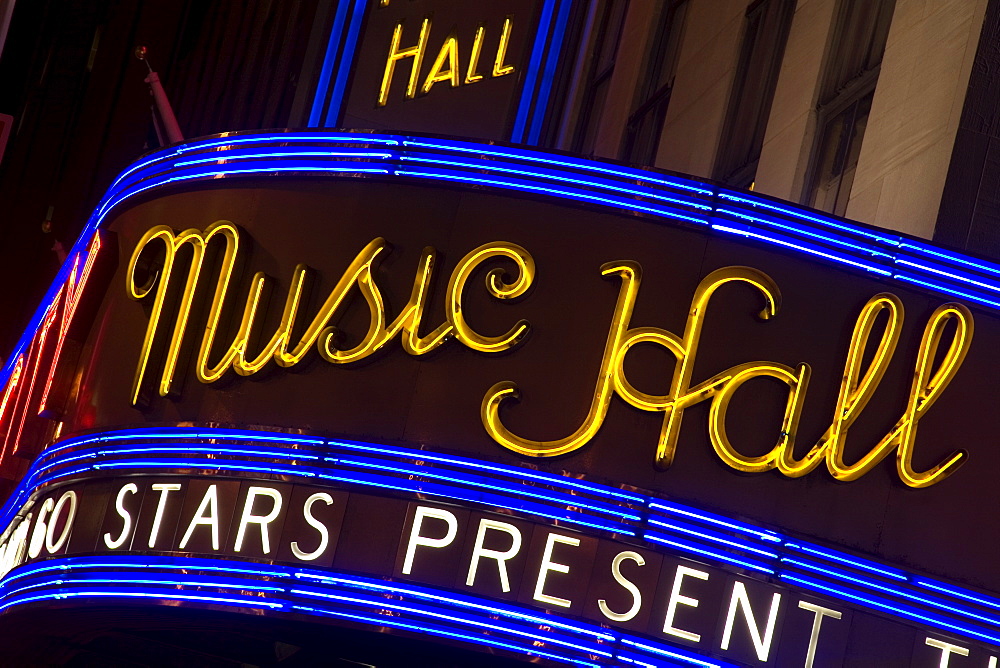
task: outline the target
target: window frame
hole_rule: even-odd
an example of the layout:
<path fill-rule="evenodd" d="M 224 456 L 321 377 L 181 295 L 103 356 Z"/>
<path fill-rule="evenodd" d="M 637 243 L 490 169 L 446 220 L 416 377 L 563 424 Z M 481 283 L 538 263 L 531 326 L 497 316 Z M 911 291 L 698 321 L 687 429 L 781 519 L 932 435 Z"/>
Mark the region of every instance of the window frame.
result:
<path fill-rule="evenodd" d="M 669 67 L 675 72 L 680 53 L 689 0 L 664 0 L 660 10 L 655 34 L 650 42 L 651 48 L 647 50 L 643 73 L 624 130 L 619 151 L 619 158 L 632 164 L 654 166 L 657 155 L 674 82 L 674 74 L 657 87 L 655 83 L 661 79 L 663 65 L 668 53 L 672 50 L 672 61 Z M 642 158 L 636 159 L 637 139 L 639 127 L 652 113 L 654 124 L 654 138 L 651 144 L 643 148 Z M 675 43 L 670 39 L 674 32 L 675 24 L 677 28 Z"/>
<path fill-rule="evenodd" d="M 880 2 L 886 14 L 876 13 L 873 29 L 877 29 L 879 20 L 883 18 L 888 22 L 885 31 L 885 42 L 877 62 L 842 84 L 833 79 L 831 67 L 842 55 L 843 50 L 848 48 L 845 34 L 852 5 L 855 0 L 840 0 L 834 25 L 834 37 L 831 44 L 829 56 L 820 81 L 820 94 L 816 109 L 816 124 L 799 202 L 811 208 L 816 208 L 814 194 L 820 184 L 816 182 L 819 178 L 821 153 L 827 128 L 833 119 L 870 95 L 874 97 L 896 6 L 896 0 L 866 0 Z M 833 215 L 842 215 L 832 211 L 817 209 Z M 866 50 L 870 51 L 871 44 L 865 44 Z"/>
<path fill-rule="evenodd" d="M 739 58 L 729 97 L 725 119 L 713 167 L 713 178 L 736 187 L 747 187 L 754 181 L 786 47 L 797 4 L 796 0 L 754 0 L 746 9 Z M 733 148 L 733 140 L 742 112 L 757 110 L 757 115 L 753 128 L 753 136 L 749 150 L 749 159 L 736 161 Z M 757 91 L 749 91 L 746 86 L 747 74 L 760 44 L 770 48 L 767 71 Z M 769 11 L 775 12 L 778 23 L 773 39 L 763 32 Z M 749 41 L 751 21 L 759 15 L 759 21 L 753 35 L 753 42 Z"/>

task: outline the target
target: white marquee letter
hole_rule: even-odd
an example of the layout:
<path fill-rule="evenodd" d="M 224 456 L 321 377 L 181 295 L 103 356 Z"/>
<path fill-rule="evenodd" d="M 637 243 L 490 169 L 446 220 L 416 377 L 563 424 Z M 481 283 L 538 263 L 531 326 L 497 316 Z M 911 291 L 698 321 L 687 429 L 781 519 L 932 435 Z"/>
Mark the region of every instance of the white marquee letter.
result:
<path fill-rule="evenodd" d="M 813 666 L 823 617 L 827 616 L 837 619 L 841 619 L 842 615 L 839 611 L 834 610 L 804 601 L 799 601 L 797 606 L 801 609 L 807 610 L 814 613 L 814 621 L 812 626 L 804 668 L 812 668 Z"/>
<path fill-rule="evenodd" d="M 235 551 L 239 552 L 242 548 L 246 530 L 249 523 L 256 523 L 260 525 L 262 547 L 265 554 L 269 554 L 271 550 L 267 528 L 268 524 L 276 519 L 280 512 L 282 505 L 282 498 L 280 492 L 272 488 L 251 486 L 248 491 L 241 518 L 235 545 Z M 251 515 L 255 498 L 260 495 L 270 497 L 273 501 L 272 508 L 267 515 Z"/>
<path fill-rule="evenodd" d="M 510 586 L 506 562 L 517 554 L 522 544 L 522 537 L 520 532 L 514 525 L 507 523 L 483 518 L 480 522 L 466 582 L 466 586 L 474 586 L 479 560 L 483 558 L 494 559 L 497 564 L 503 592 L 510 592 Z M 501 531 L 510 535 L 512 539 L 511 547 L 505 551 L 487 549 L 483 546 L 488 528 Z"/>
<path fill-rule="evenodd" d="M 207 490 L 199 506 L 191 520 L 185 533 L 179 545 L 179 549 L 183 550 L 187 544 L 196 526 L 204 524 L 212 525 L 212 542 L 213 550 L 219 550 L 219 534 L 218 511 L 217 485 L 212 483 Z M 208 507 L 210 510 L 210 514 L 206 516 L 204 513 Z"/>
<path fill-rule="evenodd" d="M 128 483 L 121 488 L 117 494 L 115 507 L 118 513 L 124 520 L 121 532 L 117 539 L 112 539 L 110 532 L 105 533 L 103 539 L 106 546 L 110 549 L 116 549 L 122 546 L 126 540 L 131 529 L 132 523 L 132 519 L 131 515 L 124 506 L 124 498 L 126 493 L 135 494 L 138 490 L 136 483 Z"/>
<path fill-rule="evenodd" d="M 679 594 L 683 583 L 684 577 L 689 576 L 702 580 L 709 580 L 709 573 L 691 568 L 679 565 L 675 573 L 663 628 L 663 632 L 672 635 L 695 642 L 700 642 L 701 635 L 674 627 L 674 618 L 679 604 L 691 607 L 698 607 L 699 603 L 697 599 Z"/>
<path fill-rule="evenodd" d="M 75 491 L 69 490 L 64 493 L 57 501 L 50 517 L 45 539 L 45 546 L 48 553 L 53 554 L 61 549 L 70 535 L 77 508 L 77 495 Z M 61 533 L 58 539 L 54 541 L 53 534 L 57 524 L 58 519 L 65 504 L 68 503 L 69 507 L 67 516 Z"/>
<path fill-rule="evenodd" d="M 55 505 L 54 499 L 50 497 L 44 501 L 39 511 L 38 518 L 33 530 L 29 544 L 28 555 L 32 559 L 40 555 L 47 529 L 47 518 L 53 509 Z"/>
<path fill-rule="evenodd" d="M 618 583 L 631 593 L 634 602 L 631 607 L 626 613 L 615 613 L 609 608 L 605 599 L 598 600 L 598 606 L 603 615 L 612 620 L 620 622 L 628 621 L 635 617 L 641 607 L 641 592 L 635 584 L 625 578 L 621 573 L 620 568 L 622 561 L 627 559 L 635 561 L 639 566 L 643 566 L 645 562 L 643 557 L 634 551 L 624 551 L 616 555 L 612 563 L 612 575 Z"/>
<path fill-rule="evenodd" d="M 767 660 L 769 652 L 781 599 L 781 594 L 774 593 L 764 634 L 762 638 L 754 618 L 745 586 L 742 582 L 735 581 L 720 648 L 725 650 L 729 648 L 737 608 L 742 608 L 758 659 L 763 662 Z"/>
<path fill-rule="evenodd" d="M 151 485 L 151 489 L 160 493 L 152 527 L 149 538 L 148 547 L 152 549 L 155 545 L 166 505 L 167 496 L 172 491 L 176 491 L 181 489 L 181 485 L 176 483 L 166 484 L 161 483 Z"/>
<path fill-rule="evenodd" d="M 446 510 L 421 506 L 416 509 L 403 566 L 402 574 L 411 574 L 415 551 L 418 546 L 424 546 L 436 548 L 441 548 L 451 544 L 457 533 L 458 525 L 456 515 Z M 445 521 L 448 526 L 446 535 L 440 539 L 435 539 L 419 535 L 425 516 Z"/>
<path fill-rule="evenodd" d="M 308 553 L 304 552 L 300 549 L 297 541 L 293 541 L 290 546 L 292 552 L 295 557 L 301 560 L 308 561 L 314 560 L 321 556 L 326 549 L 329 543 L 329 533 L 327 527 L 315 518 L 312 514 L 311 509 L 313 504 L 317 501 L 322 501 L 328 506 L 334 503 L 332 496 L 326 493 L 321 492 L 312 494 L 305 502 L 303 511 L 306 522 L 320 533 L 320 543 L 315 551 Z"/>
<path fill-rule="evenodd" d="M 941 649 L 942 652 L 939 664 L 939 668 L 948 668 L 949 664 L 950 656 L 953 653 L 963 656 L 969 656 L 969 650 L 965 648 L 929 637 L 925 637 L 925 641 L 926 645 Z M 991 663 L 995 663 L 994 659 Z"/>
<path fill-rule="evenodd" d="M 550 533 L 547 537 L 543 556 L 540 566 L 533 597 L 536 601 L 562 607 L 571 607 L 571 601 L 563 598 L 548 595 L 543 592 L 548 572 L 553 571 L 561 573 L 568 573 L 570 569 L 568 565 L 552 562 L 552 554 L 555 542 L 573 546 L 580 546 L 580 540 L 572 537 Z"/>

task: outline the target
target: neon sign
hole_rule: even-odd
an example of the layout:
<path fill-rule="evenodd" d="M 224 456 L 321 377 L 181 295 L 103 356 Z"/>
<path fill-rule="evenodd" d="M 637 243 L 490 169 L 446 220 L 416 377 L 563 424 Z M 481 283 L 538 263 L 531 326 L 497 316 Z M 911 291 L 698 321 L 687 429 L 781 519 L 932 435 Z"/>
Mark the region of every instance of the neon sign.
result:
<path fill-rule="evenodd" d="M 727 466 L 746 473 L 776 469 L 787 477 L 802 477 L 824 463 L 833 478 L 843 481 L 856 481 L 896 450 L 897 475 L 906 485 L 916 488 L 931 486 L 955 472 L 968 455 L 959 450 L 928 470 L 916 471 L 911 464 L 918 424 L 954 378 L 971 345 L 974 318 L 966 307 L 956 303 L 943 304 L 930 316 L 922 336 L 906 408 L 894 427 L 858 461 L 849 464 L 843 459 L 848 432 L 870 400 L 896 350 L 903 317 L 903 303 L 891 293 L 878 293 L 862 308 L 853 331 L 832 421 L 823 438 L 799 459 L 793 451 L 811 368 L 803 362 L 794 368 L 778 362 L 756 361 L 739 364 L 698 383 L 692 377 L 705 317 L 714 293 L 728 283 L 746 283 L 764 298 L 763 320 L 779 315 L 781 292 L 770 276 L 750 267 L 726 267 L 709 273 L 696 288 L 682 336 L 657 327 L 632 327 L 630 322 L 641 284 L 641 268 L 635 261 L 605 263 L 600 273 L 622 281 L 588 414 L 578 429 L 567 437 L 552 441 L 536 441 L 514 434 L 502 423 L 501 404 L 518 396 L 515 382 L 496 382 L 483 399 L 480 417 L 489 435 L 502 446 L 525 456 L 548 457 L 571 453 L 586 445 L 599 431 L 614 395 L 642 411 L 664 413 L 654 462 L 663 469 L 672 465 L 685 409 L 710 400 L 709 433 L 713 450 Z M 507 258 L 515 263 L 518 277 L 511 279 L 500 269 L 489 270 L 485 286 L 492 297 L 506 301 L 526 294 L 535 277 L 535 263 L 528 250 L 509 242 L 490 242 L 464 255 L 451 275 L 445 297 L 446 321 L 424 335 L 420 331 L 437 253 L 426 248 L 417 268 L 409 301 L 392 321 L 388 316 L 385 300 L 373 276 L 373 268 L 389 247 L 383 238 L 372 239 L 355 257 L 296 343 L 292 339 L 308 269 L 300 264 L 292 276 L 280 323 L 260 352 L 249 351 L 267 277 L 259 272 L 252 278 L 239 328 L 217 362 L 211 360 L 240 247 L 240 231 L 229 221 L 216 221 L 203 232 L 193 229 L 178 233 L 163 225 L 150 228 L 135 246 L 126 274 L 127 295 L 139 301 L 153 295 L 153 306 L 133 384 L 132 403 L 139 404 L 162 320 L 174 322 L 160 372 L 158 390 L 161 397 L 170 394 L 209 244 L 217 239 L 224 247 L 196 363 L 196 377 L 203 383 L 216 382 L 230 369 L 245 377 L 260 372 L 271 361 L 287 369 L 300 363 L 313 348 L 327 363 L 348 364 L 366 359 L 398 335 L 409 355 L 422 356 L 453 338 L 474 351 L 494 353 L 512 349 L 522 340 L 531 325 L 522 319 L 503 335 L 488 336 L 476 331 L 466 320 L 461 303 L 474 269 L 495 258 Z M 751 379 L 774 378 L 789 387 L 778 443 L 765 455 L 750 457 L 739 452 L 726 431 L 726 411 L 735 393 Z M 658 345 L 676 358 L 669 393 L 653 396 L 635 388 L 626 376 L 624 361 L 630 349 L 640 344 Z M 335 321 L 355 287 L 368 306 L 369 327 L 361 342 L 349 349 L 338 348 Z M 163 314 L 178 250 L 190 245 L 192 257 L 175 314 Z M 163 268 L 143 281 L 140 265 L 149 245 L 156 243 L 164 250 Z M 869 363 L 864 364 L 879 314 L 888 316 Z"/>
<path fill-rule="evenodd" d="M 56 382 L 57 372 L 70 368 L 72 364 L 59 365 L 64 359 L 65 344 L 78 312 L 84 291 L 93 272 L 96 261 L 102 247 L 101 234 L 95 232 L 88 247 L 70 258 L 71 267 L 65 282 L 60 286 L 48 307 L 26 351 L 17 356 L 0 400 L 0 476 L 17 478 L 25 464 L 16 464 L 12 456 L 31 458 L 43 448 L 44 440 L 38 432 L 60 417 L 65 397 L 61 396 L 69 382 Z M 33 438 L 24 438 L 30 431 Z"/>

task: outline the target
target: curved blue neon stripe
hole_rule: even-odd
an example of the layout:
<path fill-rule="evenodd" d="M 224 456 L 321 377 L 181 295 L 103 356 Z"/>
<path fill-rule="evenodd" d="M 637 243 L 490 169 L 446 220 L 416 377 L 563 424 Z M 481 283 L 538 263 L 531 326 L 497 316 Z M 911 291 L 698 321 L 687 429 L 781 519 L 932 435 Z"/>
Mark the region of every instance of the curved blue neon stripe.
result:
<path fill-rule="evenodd" d="M 907 619 L 919 621 L 932 618 L 939 628 L 976 631 L 971 637 L 980 638 L 984 632 L 948 616 L 956 615 L 1000 627 L 1000 619 L 990 611 L 969 607 L 967 601 L 997 608 L 998 602 L 934 581 L 833 550 L 785 539 L 779 534 L 671 502 L 645 497 L 645 506 L 657 513 L 668 513 L 696 530 L 688 534 L 702 541 L 697 543 L 650 531 L 643 532 L 644 539 L 674 548 L 697 559 L 726 563 L 774 575 L 783 580 L 801 578 L 793 569 L 803 568 L 836 580 L 842 587 L 821 583 L 843 600 L 885 611 L 887 605 L 907 611 Z M 49 474 L 40 477 L 37 470 L 28 478 L 41 484 L 93 470 L 98 463 L 103 468 L 233 469 L 328 479 L 433 494 L 439 492 L 451 498 L 491 504 L 545 517 L 546 509 L 520 502 L 511 504 L 502 497 L 458 491 L 454 486 L 443 490 L 423 482 L 402 486 L 397 479 L 380 476 L 362 478 L 359 474 L 331 475 L 311 464 L 279 465 L 259 461 L 251 464 L 237 460 L 193 460 L 183 449 L 193 447 L 189 442 L 195 435 L 209 441 L 253 442 L 255 432 L 244 430 L 179 428 L 172 443 L 161 443 L 149 447 L 160 456 L 174 450 L 186 457 L 102 461 L 66 468 L 80 459 L 81 452 L 61 444 L 55 457 L 47 453 L 37 462 L 49 468 Z M 249 452 L 251 457 L 296 462 L 306 459 L 301 455 L 320 452 L 317 441 L 328 447 L 343 447 L 345 443 L 265 432 L 257 434 L 266 446 L 232 446 L 229 450 Z M 76 446 L 85 448 L 84 456 L 110 457 L 118 453 L 111 446 L 116 440 L 128 444 L 127 450 L 136 450 L 136 438 L 163 438 L 171 434 L 163 429 L 145 429 L 75 438 Z M 395 447 L 367 445 L 372 455 L 418 460 L 428 455 L 423 451 Z M 741 552 L 762 553 L 760 540 L 771 549 L 764 564 L 729 551 L 732 547 Z M 19 576 L 54 570 L 50 565 L 18 569 Z M 564 494 L 566 506 L 579 505 L 579 492 L 567 490 Z M 899 599 L 898 604 L 865 593 L 873 589 Z M 646 521 L 648 525 L 666 524 L 668 529 L 680 525 L 659 521 L 652 513 Z M 485 474 L 481 468 L 466 481 L 471 486 Z M 557 482 L 563 477 L 536 472 L 536 477 Z M 30 482 L 26 479 L 19 494 L 12 498 L 23 499 Z M 458 463 L 462 458 L 438 455 L 449 463 Z M 9 521 L 15 509 L 9 503 L 4 513 Z M 330 581 L 339 579 L 319 574 L 312 579 Z M 284 441 L 289 445 L 284 451 L 274 443 Z M 719 528 L 732 530 L 734 534 L 717 534 Z M 926 594 L 930 587 L 938 593 L 934 598 Z M 593 528 L 614 529 L 591 522 Z M 112 565 L 99 557 L 95 564 Z M 519 492 L 512 487 L 505 491 L 516 496 Z M 845 565 L 859 572 L 841 571 Z M 403 471 L 407 477 L 420 470 Z M 277 565 L 266 571 L 273 576 Z M 913 603 L 927 607 L 917 611 Z M 557 499 L 557 489 L 548 491 Z M 560 513 L 548 513 L 553 519 Z"/>
<path fill-rule="evenodd" d="M 140 458 L 94 462 L 66 470 L 52 472 L 49 476 L 33 481 L 40 485 L 56 477 L 66 477 L 91 471 L 126 470 L 149 468 L 179 470 L 239 471 L 307 477 L 314 479 L 427 494 L 442 498 L 466 501 L 524 512 L 531 515 L 557 520 L 619 534 L 634 535 L 635 531 L 626 524 L 604 521 L 589 515 L 581 517 L 567 510 L 520 499 L 524 491 L 513 489 L 510 496 L 478 491 L 465 492 L 462 488 L 430 482 L 348 471 L 340 472 L 302 465 L 293 467 L 253 465 L 237 460 L 216 459 L 194 460 L 179 457 L 161 458 L 155 459 Z M 568 506 L 581 507 L 579 496 L 561 501 Z M 177 448 L 180 453 L 186 452 L 184 446 Z M 78 461 L 79 457 L 70 457 L 68 461 Z M 294 460 L 294 454 L 287 458 Z"/>
<path fill-rule="evenodd" d="M 797 584 L 806 588 L 827 593 L 841 599 L 853 601 L 869 607 L 896 614 L 906 618 L 969 637 L 995 645 L 1000 645 L 1000 635 L 991 635 L 968 626 L 953 623 L 921 612 L 906 606 L 898 605 L 875 596 L 865 596 L 854 593 L 813 580 L 782 573 L 779 577 L 783 580 Z"/>
<path fill-rule="evenodd" d="M 419 141 L 405 138 L 400 142 L 403 147 L 414 146 L 452 152 L 463 152 L 567 167 L 614 176 L 632 181 L 637 180 L 647 183 L 682 189 L 709 196 L 714 195 L 715 191 L 704 187 L 696 182 L 689 183 L 678 179 L 671 179 L 667 175 L 641 168 L 607 164 L 594 160 L 577 159 L 567 156 L 541 153 L 535 154 L 521 150 L 513 152 L 491 145 L 464 142 L 457 140 L 450 140 L 444 143 L 437 143 L 426 140 Z"/>
<path fill-rule="evenodd" d="M 784 563 L 817 573 L 823 574 L 841 581 L 854 583 L 866 588 L 884 592 L 899 596 L 901 595 L 898 589 L 860 578 L 832 568 L 824 568 L 795 559 L 781 559 Z M 929 598 L 913 594 L 903 593 L 902 597 L 910 601 L 924 604 L 952 612 L 959 615 L 995 626 L 1000 626 L 1000 619 L 988 617 L 965 609 L 950 605 L 942 600 Z"/>
<path fill-rule="evenodd" d="M 282 611 L 329 615 L 382 627 L 390 626 L 464 640 L 472 644 L 493 646 L 579 665 L 597 665 L 586 659 L 597 657 L 630 663 L 648 661 L 659 663 L 667 656 L 683 665 L 720 666 L 731 665 L 615 629 L 555 618 L 532 609 L 439 591 L 429 587 L 344 574 L 333 577 L 305 568 L 277 566 L 262 574 L 242 567 L 240 562 L 215 559 L 124 555 L 57 559 L 55 564 L 14 570 L 0 581 L 0 610 L 38 601 L 96 597 L 111 598 L 142 598 L 245 607 L 261 607 Z M 203 590 L 207 588 L 226 589 L 242 588 L 245 592 L 259 592 L 262 596 L 237 596 Z M 346 605 L 336 609 L 298 600 L 302 597 L 334 600 Z M 315 581 L 311 589 L 302 589 L 294 581 L 313 577 L 337 581 L 327 586 Z M 393 598 L 349 593 L 353 590 L 393 592 Z M 59 581 L 40 576 L 45 572 L 60 572 Z M 246 577 L 219 578 L 219 572 L 238 573 Z M 93 572 L 94 568 L 118 568 L 123 570 Z M 393 615 L 371 613 L 389 610 Z M 559 647 L 571 653 L 558 654 Z M 40 593 L 23 595 L 33 589 Z M 13 583 L 23 584 L 13 591 Z M 159 579 L 150 579 L 153 572 Z"/>
<path fill-rule="evenodd" d="M 875 232 L 855 224 L 746 193 L 739 193 L 678 176 L 657 176 L 655 172 L 610 165 L 537 150 L 485 145 L 479 150 L 470 142 L 363 133 L 329 132 L 288 132 L 284 133 L 237 133 L 223 138 L 213 137 L 155 151 L 121 173 L 103 198 L 68 255 L 70 259 L 86 251 L 91 236 L 113 209 L 136 194 L 166 185 L 218 175 L 305 173 L 310 169 L 281 169 L 275 164 L 249 171 L 227 169 L 171 175 L 177 168 L 170 164 L 172 158 L 219 148 L 218 157 L 224 157 L 226 148 L 247 145 L 286 147 L 296 142 L 313 145 L 338 143 L 364 150 L 364 145 L 397 146 L 408 144 L 432 148 L 444 155 L 494 154 L 525 161 L 528 173 L 532 164 L 549 164 L 580 169 L 585 183 L 587 174 L 593 175 L 588 187 L 614 192 L 625 184 L 598 178 L 598 174 L 639 180 L 628 189 L 649 189 L 648 197 L 657 198 L 656 188 L 667 187 L 682 189 L 720 201 L 747 207 L 760 222 L 743 219 L 748 227 L 741 229 L 715 224 L 716 232 L 741 236 L 882 275 L 943 295 L 961 298 L 993 308 L 1000 308 L 1000 301 L 923 277 L 943 274 L 962 285 L 989 285 L 987 278 L 1000 282 L 1000 267 L 894 234 Z M 482 160 L 477 173 L 461 176 L 431 169 L 419 174 L 396 169 L 399 159 L 388 159 L 392 165 L 383 172 L 379 168 L 353 169 L 318 161 L 308 164 L 319 174 L 354 176 L 365 174 L 446 179 L 461 183 L 477 183 L 590 202 L 704 225 L 705 221 L 671 211 L 665 211 L 614 198 L 589 195 L 560 188 L 528 187 L 521 183 L 490 172 L 490 160 Z M 6 382 L 18 356 L 24 352 L 70 269 L 69 260 L 62 268 L 5 364 L 0 382 Z M 823 227 L 846 236 L 825 238 L 826 243 L 849 247 L 854 259 L 795 241 L 799 236 L 819 240 Z M 863 257 L 882 256 L 887 245 L 897 254 L 886 260 L 887 267 L 905 263 L 918 265 L 913 272 L 891 272 L 863 261 Z M 783 239 L 760 232 L 769 226 L 780 225 L 793 236 Z M 945 265 L 933 268 L 920 262 L 919 257 L 933 256 Z M 707 200 L 695 196 L 687 205 L 696 208 Z M 761 210 L 780 217 L 780 222 L 763 219 Z M 309 146 L 300 146 L 303 153 L 309 153 Z M 859 238 L 853 247 L 848 238 Z M 757 232 L 752 226 L 764 226 Z M 293 151 L 280 151 L 283 156 Z"/>

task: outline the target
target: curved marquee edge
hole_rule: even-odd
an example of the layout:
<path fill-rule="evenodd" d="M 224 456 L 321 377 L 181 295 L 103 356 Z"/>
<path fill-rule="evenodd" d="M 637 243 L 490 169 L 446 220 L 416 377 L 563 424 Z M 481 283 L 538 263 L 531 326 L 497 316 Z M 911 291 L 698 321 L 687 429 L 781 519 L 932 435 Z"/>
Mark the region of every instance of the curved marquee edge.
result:
<path fill-rule="evenodd" d="M 546 659 L 559 663 L 597 668 L 601 665 L 667 665 L 706 668 L 735 668 L 734 664 L 589 623 L 555 618 L 538 610 L 461 595 L 403 582 L 394 582 L 345 573 L 275 565 L 258 565 L 216 559 L 113 555 L 96 557 L 58 558 L 10 574 L 0 581 L 0 612 L 34 603 L 75 600 L 133 602 L 138 601 L 252 610 L 258 613 L 284 613 L 331 619 L 379 629 L 390 629 Z"/>
<path fill-rule="evenodd" d="M 23 552 L 9 538 L 38 488 L 102 474 L 188 475 L 205 470 L 254 476 L 279 475 L 313 484 L 318 482 L 361 491 L 378 488 L 433 501 L 472 503 L 484 508 L 514 511 L 530 520 L 554 523 L 752 575 L 776 584 L 837 599 L 855 607 L 1000 647 L 1000 599 L 752 524 L 651 495 L 558 475 L 455 456 L 380 444 L 308 437 L 277 432 L 213 428 L 159 428 L 111 431 L 64 440 L 41 454 L 0 512 L 0 525 L 8 528 L 0 539 L 0 561 L 10 577 L 0 582 L 0 610 L 21 600 L 22 587 L 9 584 L 26 573 L 44 572 L 61 581 L 63 571 L 43 569 L 37 562 L 20 567 L 9 562 Z M 111 561 L 121 565 L 134 558 L 143 563 L 151 557 L 133 554 Z M 500 605 L 483 597 L 480 605 Z M 262 570 L 262 577 L 278 566 L 268 566 Z"/>
<path fill-rule="evenodd" d="M 720 237 L 739 238 L 881 279 L 895 281 L 947 298 L 964 300 L 983 308 L 1000 309 L 1000 266 L 897 233 L 867 227 L 778 200 L 685 177 L 528 148 L 439 138 L 358 132 L 290 131 L 227 133 L 161 149 L 139 159 L 117 177 L 97 207 L 0 374 L 0 385 L 6 384 L 19 356 L 26 350 L 74 265 L 86 254 L 90 238 L 116 208 L 137 195 L 177 184 L 220 179 L 295 175 L 396 178 L 472 188 L 483 187 L 608 208 L 663 223 L 698 228 Z"/>

